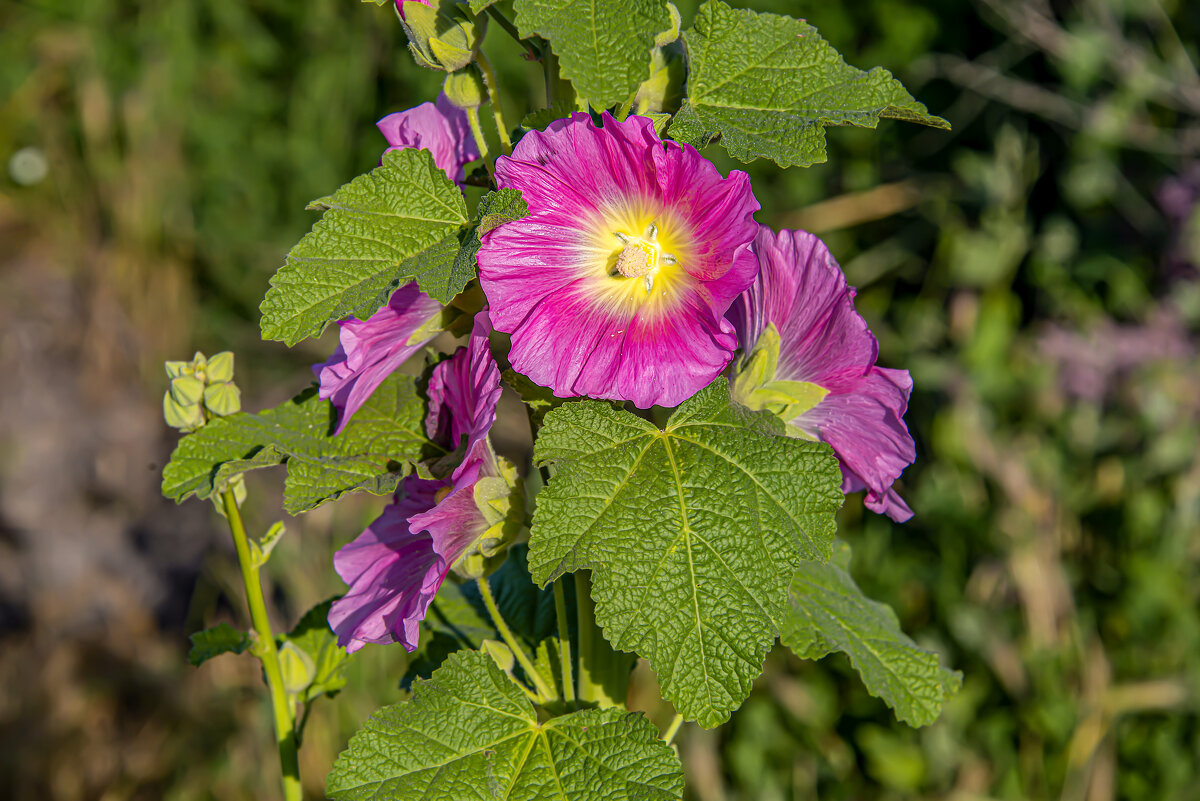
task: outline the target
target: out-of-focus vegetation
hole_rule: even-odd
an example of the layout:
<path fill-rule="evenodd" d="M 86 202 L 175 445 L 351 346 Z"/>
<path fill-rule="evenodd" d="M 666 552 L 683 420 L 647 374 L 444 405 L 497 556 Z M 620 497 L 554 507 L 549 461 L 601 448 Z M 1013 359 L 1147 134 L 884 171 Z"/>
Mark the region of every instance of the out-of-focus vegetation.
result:
<path fill-rule="evenodd" d="M 955 128 L 951 134 L 886 122 L 878 131 L 831 129 L 829 163 L 787 173 L 751 166 L 764 222 L 821 233 L 859 290 L 858 305 L 881 340 L 881 364 L 911 369 L 916 387 L 908 417 L 920 457 L 901 482 L 917 518 L 899 527 L 848 502 L 842 519 L 860 585 L 897 609 L 907 631 L 965 673 L 965 686 L 936 725 L 913 732 L 867 694 L 841 657 L 804 664 L 777 650 L 758 690 L 729 726 L 712 733 L 687 726 L 678 739 L 697 801 L 725 799 L 1194 799 L 1200 791 L 1200 219 L 1200 8 L 1181 0 L 848 0 L 756 0 L 749 6 L 806 17 L 856 66 L 885 65 Z M 256 304 L 286 250 L 313 222 L 303 205 L 373 165 L 383 148 L 374 119 L 434 97 L 439 76 L 413 67 L 392 12 L 349 0 L 63 1 L 25 0 L 0 6 L 0 272 L 6 360 L 46 326 L 79 326 L 70 348 L 45 347 L 21 370 L 70 374 L 80 416 L 96 408 L 95 387 L 134 385 L 136 397 L 103 407 L 155 420 L 162 358 L 185 358 L 192 349 L 236 349 L 248 407 L 285 397 L 310 379 L 303 366 L 324 353 L 257 343 Z M 155 551 L 146 535 L 188 526 L 203 547 L 155 599 L 108 603 L 80 589 L 71 607 L 42 602 L 46 587 L 16 578 L 52 525 L 10 500 L 26 442 L 18 419 L 0 436 L 0 784 L 20 799 L 267 798 L 277 791 L 268 719 L 251 659 L 224 657 L 195 670 L 186 665 L 186 634 L 221 617 L 241 620 L 232 565 L 216 522 L 152 502 L 155 476 L 142 465 L 111 492 L 138 554 Z M 376 506 L 369 502 L 322 509 L 294 524 L 273 562 L 277 621 L 286 624 L 340 587 L 329 560 Z M 402 650 L 367 648 L 344 694 L 315 708 L 301 755 L 309 792 L 318 797 L 325 768 L 370 709 L 399 696 Z M 534 71 L 497 29 L 487 47 L 515 95 L 540 92 Z M 93 537 L 86 515 L 56 541 L 63 561 Z M 170 436 L 150 424 L 142 434 L 160 461 Z M 2 390 L 6 419 L 19 414 L 20 380 Z M 60 486 L 96 507 L 92 481 Z M 636 697 L 652 709 L 653 688 L 640 683 Z M 678 2 L 686 21 L 697 3 Z M 271 481 L 251 483 L 262 499 Z"/>

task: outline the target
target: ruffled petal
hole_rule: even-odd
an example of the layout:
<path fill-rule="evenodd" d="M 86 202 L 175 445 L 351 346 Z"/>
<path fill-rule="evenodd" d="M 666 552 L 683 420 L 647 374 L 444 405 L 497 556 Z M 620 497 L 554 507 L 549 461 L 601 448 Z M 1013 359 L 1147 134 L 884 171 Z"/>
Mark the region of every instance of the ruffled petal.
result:
<path fill-rule="evenodd" d="M 434 369 L 428 388 L 429 410 L 426 420 L 427 433 L 431 439 L 453 452 L 466 437 L 465 461 L 473 457 L 479 458 L 486 445 L 487 436 L 496 419 L 497 407 L 502 392 L 499 369 L 490 351 L 488 335 L 492 329 L 486 309 L 477 313 L 467 345 Z"/>
<path fill-rule="evenodd" d="M 815 407 L 792 422 L 798 427 L 829 443 L 840 460 L 848 492 L 867 488 L 867 505 L 877 511 L 886 511 L 895 520 L 897 514 L 912 516 L 911 512 L 891 489 L 893 483 L 916 457 L 915 444 L 903 419 L 912 387 L 911 377 L 907 371 L 873 367 L 866 377 L 850 391 L 830 394 Z"/>
<path fill-rule="evenodd" d="M 485 234 L 478 258 L 481 284 L 489 299 L 493 325 L 512 336 L 512 367 L 563 397 L 580 395 L 630 401 L 639 406 L 675 406 L 712 381 L 730 360 L 737 341 L 723 314 L 750 283 L 759 267 L 749 246 L 757 230 L 752 218 L 758 207 L 745 174 L 735 171 L 725 178 L 693 148 L 660 140 L 648 118 L 632 117 L 620 123 L 606 113 L 600 128 L 584 113 L 551 123 L 544 132 L 530 132 L 518 144 L 511 157 L 497 159 L 497 184 L 521 191 L 531 213 Z M 614 271 L 622 245 L 633 237 L 656 249 L 651 274 Z"/>
<path fill-rule="evenodd" d="M 442 305 L 421 293 L 415 282 L 404 285 L 395 291 L 386 305 L 365 321 L 353 319 L 339 323 L 340 345 L 330 359 L 312 368 L 320 383 L 319 398 L 330 400 L 338 411 L 338 423 L 335 433 L 340 433 L 354 414 L 386 378 L 437 334 L 440 329 L 429 324 L 442 310 Z"/>
<path fill-rule="evenodd" d="M 775 379 L 816 383 L 832 392 L 855 385 L 874 363 L 878 353 L 877 343 L 865 321 L 853 307 L 854 290 L 848 286 L 840 268 L 821 240 L 808 232 L 784 230 L 777 234 L 765 225 L 760 227 L 753 246 L 761 269 L 751 288 L 731 310 L 730 318 L 737 328 L 744 352 L 749 352 L 767 325 L 773 323 L 780 333 L 780 357 Z"/>
<path fill-rule="evenodd" d="M 377 126 L 390 145 L 384 153 L 395 149 L 412 148 L 428 150 L 433 156 L 435 164 L 453 180 L 461 184 L 465 177 L 465 165 L 481 158 L 469 125 L 466 112 L 449 101 L 444 94 L 440 94 L 436 103 L 427 102 L 410 109 L 388 115 L 378 121 Z"/>
<path fill-rule="evenodd" d="M 369 643 L 401 642 L 410 652 L 417 647 L 419 625 L 450 567 L 438 555 L 429 534 L 413 529 L 409 523 L 409 517 L 433 507 L 436 493 L 445 483 L 410 477 L 402 485 L 400 498 L 386 507 L 381 515 L 356 539 L 339 550 L 334 557 L 335 570 L 349 586 L 347 593 L 332 605 L 328 619 L 340 645 L 352 652 Z"/>

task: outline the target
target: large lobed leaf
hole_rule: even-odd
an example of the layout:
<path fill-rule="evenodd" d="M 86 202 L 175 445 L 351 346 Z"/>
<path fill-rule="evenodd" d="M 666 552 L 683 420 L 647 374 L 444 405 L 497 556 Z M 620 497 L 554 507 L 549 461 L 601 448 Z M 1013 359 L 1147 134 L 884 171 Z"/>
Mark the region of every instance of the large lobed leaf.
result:
<path fill-rule="evenodd" d="M 825 564 L 809 562 L 802 565 L 792 581 L 788 614 L 783 618 L 781 641 L 801 658 L 818 659 L 834 651 L 846 652 L 871 694 L 882 699 L 893 709 L 900 720 L 915 726 L 927 725 L 937 719 L 946 698 L 958 690 L 962 675 L 941 667 L 937 655 L 921 648 L 903 633 L 894 612 L 886 606 L 865 597 L 848 572 L 849 549 L 842 544 L 837 561 Z"/>
<path fill-rule="evenodd" d="M 451 655 L 429 680 L 415 682 L 412 700 L 379 709 L 353 737 L 328 776 L 326 792 L 335 801 L 463 801 L 501 799 L 513 801 L 588 801 L 592 799 L 666 801 L 680 798 L 684 781 L 678 759 L 643 716 L 614 709 L 582 711 L 542 721 L 521 690 L 482 652 L 466 651 Z"/>
<path fill-rule="evenodd" d="M 571 81 L 579 96 L 587 100 L 597 109 L 610 107 L 627 101 L 646 78 L 656 35 L 671 28 L 671 16 L 663 0 L 515 0 L 516 22 L 522 37 L 538 35 L 548 40 L 560 61 L 562 75 Z"/>
<path fill-rule="evenodd" d="M 285 263 L 271 279 L 271 285 L 260 307 L 262 336 L 291 344 L 319 334 L 329 322 L 353 316 L 365 319 L 385 303 L 394 288 L 415 278 L 423 291 L 441 302 L 448 302 L 453 262 L 458 250 L 458 233 L 468 221 L 464 197 L 426 150 L 402 149 L 385 153 L 381 166 L 341 187 L 333 195 L 313 201 L 308 208 L 326 211 L 313 228 L 289 253 Z"/>
<path fill-rule="evenodd" d="M 430 445 L 423 431 L 425 408 L 412 377 L 394 374 L 381 384 L 338 437 L 329 436 L 335 411 L 329 402 L 320 400 L 312 388 L 275 408 L 256 414 L 240 413 L 213 420 L 198 431 L 181 439 L 163 473 L 162 494 L 179 502 L 192 495 L 207 499 L 240 472 L 287 462 L 284 507 L 291 514 L 301 513 L 348 491 L 363 490 L 380 495 L 390 493 Z"/>
<path fill-rule="evenodd" d="M 731 404 L 727 382 L 722 377 L 681 406 L 662 430 L 632 414 L 595 400 L 568 403 L 548 414 L 534 451 L 538 463 L 556 463 L 558 473 L 539 495 L 531 533 L 529 558 L 532 575 L 539 584 L 580 568 L 592 569 L 597 619 L 613 648 L 645 655 L 657 673 L 662 692 L 684 716 L 710 727 L 721 723 L 746 698 L 785 612 L 789 582 L 803 559 L 828 560 L 835 527 L 834 514 L 843 501 L 840 468 L 827 445 L 771 435 L 774 418 Z"/>
<path fill-rule="evenodd" d="M 731 155 L 745 163 L 757 158 L 770 158 L 782 167 L 811 165 L 826 160 L 825 126 L 849 124 L 874 128 L 882 117 L 947 128 L 949 123 L 928 113 L 887 70 L 878 67 L 866 72 L 848 65 L 811 25 L 790 17 L 732 8 L 720 0 L 710 0 L 700 8 L 692 28 L 684 32 L 689 71 L 686 101 L 671 125 L 670 134 L 677 140 L 702 146 L 717 136 Z"/>

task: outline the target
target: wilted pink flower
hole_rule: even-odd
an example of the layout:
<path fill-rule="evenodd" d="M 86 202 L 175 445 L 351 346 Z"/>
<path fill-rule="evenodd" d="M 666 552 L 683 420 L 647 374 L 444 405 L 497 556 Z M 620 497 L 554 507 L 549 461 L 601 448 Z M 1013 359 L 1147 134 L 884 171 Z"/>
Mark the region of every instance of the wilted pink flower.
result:
<path fill-rule="evenodd" d="M 493 325 L 512 336 L 511 363 L 515 369 L 561 396 L 587 396 L 631 401 L 640 407 L 677 405 L 713 380 L 730 360 L 737 340 L 724 314 L 735 297 L 749 286 L 758 267 L 749 247 L 757 229 L 751 217 L 758 207 L 745 172 L 733 171 L 726 179 L 692 147 L 659 139 L 650 120 L 634 116 L 620 123 L 605 112 L 602 127 L 595 126 L 587 114 L 578 113 L 522 137 L 511 157 L 497 159 L 497 185 L 520 190 L 529 208 L 528 216 L 485 233 L 478 257 L 480 282 L 491 304 Z"/>
<path fill-rule="evenodd" d="M 903 420 L 913 383 L 907 371 L 875 367 L 878 346 L 865 321 L 853 307 L 854 290 L 848 286 L 839 267 L 819 238 L 800 230 L 775 233 L 765 226 L 760 228 L 754 245 L 761 269 L 753 285 L 729 310 L 745 355 L 750 356 L 771 324 L 778 332 L 778 359 L 763 377 L 765 390 L 799 402 L 781 402 L 794 433 L 827 442 L 841 461 L 844 492 L 866 489 L 866 507 L 902 523 L 913 514 L 891 485 L 915 458 L 915 445 Z M 798 382 L 809 387 L 777 382 Z"/>
<path fill-rule="evenodd" d="M 330 400 L 338 412 L 338 422 L 335 434 L 341 432 L 354 414 L 386 378 L 441 331 L 442 305 L 419 291 L 417 284 L 413 282 L 402 286 L 393 293 L 387 304 L 365 321 L 354 319 L 340 322 L 339 346 L 330 359 L 312 368 L 320 383 L 319 398 Z"/>
<path fill-rule="evenodd" d="M 341 644 L 353 652 L 366 643 L 401 642 L 410 652 L 417 647 L 419 624 L 453 565 L 476 546 L 487 556 L 489 548 L 499 547 L 498 513 L 489 515 L 480 509 L 479 498 L 509 492 L 499 462 L 487 440 L 501 392 L 499 370 L 488 349 L 488 323 L 486 310 L 478 315 L 467 347 L 436 367 L 429 385 L 430 409 L 426 423 L 430 437 L 451 452 L 465 441 L 464 457 L 448 478 L 434 481 L 409 475 L 381 516 L 357 538 L 334 554 L 335 569 L 351 587 L 345 596 L 334 603 L 328 619 Z"/>
<path fill-rule="evenodd" d="M 390 114 L 378 121 L 377 126 L 390 145 L 384 152 L 406 148 L 424 149 L 430 151 L 436 165 L 454 181 L 461 183 L 465 177 L 465 165 L 480 158 L 475 140 L 470 130 L 466 112 L 449 101 L 444 94 L 439 94 L 436 103 L 427 102 L 407 110 Z"/>

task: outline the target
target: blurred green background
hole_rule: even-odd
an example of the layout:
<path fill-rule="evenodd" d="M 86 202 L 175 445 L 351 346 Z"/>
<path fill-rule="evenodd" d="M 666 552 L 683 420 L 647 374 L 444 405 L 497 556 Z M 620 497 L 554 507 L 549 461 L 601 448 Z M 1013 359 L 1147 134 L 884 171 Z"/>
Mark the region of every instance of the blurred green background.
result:
<path fill-rule="evenodd" d="M 920 455 L 900 483 L 917 517 L 900 527 L 849 502 L 841 518 L 860 585 L 895 608 L 908 632 L 966 676 L 938 724 L 914 732 L 866 693 L 842 656 L 805 664 L 776 649 L 754 694 L 729 725 L 712 733 L 686 726 L 678 741 L 696 801 L 802 799 L 1200 799 L 1200 356 L 1200 51 L 1200 5 L 1179 0 L 846 0 L 762 0 L 744 5 L 806 17 L 855 65 L 888 67 L 954 132 L 884 122 L 878 131 L 831 129 L 829 162 L 804 170 L 750 166 L 764 222 L 819 232 L 840 260 L 881 343 L 881 364 L 911 369 L 916 385 L 908 418 Z M 249 408 L 277 402 L 304 386 L 333 339 L 287 349 L 257 340 L 257 304 L 286 251 L 315 221 L 303 205 L 375 165 L 384 145 L 373 121 L 436 95 L 439 76 L 413 66 L 392 11 L 351 0 L 88 0 L 11 0 L 0 6 L 0 706 L 0 792 L 13 799 L 259 799 L 279 793 L 268 713 L 253 660 L 226 656 L 195 670 L 186 664 L 187 633 L 220 620 L 242 620 L 233 552 L 212 510 L 197 501 L 177 508 L 157 497 L 158 473 L 175 437 L 159 421 L 163 359 L 233 348 Z M 359 498 L 295 520 L 270 565 L 277 628 L 340 588 L 329 559 L 383 503 Z M 315 708 L 301 754 L 308 793 L 320 798 L 325 770 L 372 708 L 401 697 L 402 649 L 374 647 L 355 659 L 350 689 Z M 511 93 L 510 121 L 540 99 L 537 69 L 496 29 L 486 45 Z M 279 476 L 254 477 L 256 527 L 274 520 Z M 663 716 L 651 683 L 636 684 L 635 703 Z M 716 147 L 707 153 L 725 169 L 736 167 Z M 678 2 L 686 22 L 697 3 Z"/>

